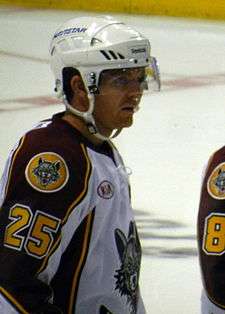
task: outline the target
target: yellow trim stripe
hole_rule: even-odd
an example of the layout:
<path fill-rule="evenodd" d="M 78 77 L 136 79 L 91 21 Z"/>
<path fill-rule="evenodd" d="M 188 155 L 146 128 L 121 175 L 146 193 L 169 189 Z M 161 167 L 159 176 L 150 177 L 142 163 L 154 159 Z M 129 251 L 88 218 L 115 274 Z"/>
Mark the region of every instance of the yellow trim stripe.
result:
<path fill-rule="evenodd" d="M 48 261 L 51 256 L 56 250 L 60 244 L 61 238 L 62 238 L 61 234 L 60 234 L 57 240 L 53 246 L 50 250 L 47 256 L 45 257 L 43 262 L 41 266 L 37 272 L 37 274 L 40 274 L 45 268 L 48 262 Z"/>
<path fill-rule="evenodd" d="M 10 293 L 6 291 L 3 287 L 0 287 L 0 291 L 10 302 L 11 303 L 23 314 L 28 314 L 30 313 L 26 311 L 23 306 L 18 303 L 14 297 L 12 297 Z"/>
<path fill-rule="evenodd" d="M 84 187 L 82 191 L 78 197 L 76 199 L 69 207 L 64 219 L 63 218 L 62 225 L 64 225 L 67 221 L 69 216 L 74 207 L 79 203 L 86 194 L 88 189 L 88 181 L 90 176 L 91 170 L 91 163 L 87 153 L 84 145 L 82 144 L 81 143 L 81 147 L 83 151 L 84 155 L 86 159 L 87 164 L 87 168 L 85 176 Z M 40 274 L 45 268 L 47 264 L 49 259 L 59 245 L 61 239 L 61 235 L 60 235 L 56 242 L 45 258 L 42 264 L 37 273 L 38 274 Z"/>
<path fill-rule="evenodd" d="M 20 144 L 18 146 L 15 150 L 12 157 L 11 163 L 9 167 L 9 171 L 8 178 L 6 185 L 5 194 L 5 199 L 7 196 L 8 191 L 10 180 L 11 180 L 12 170 L 15 160 L 24 143 L 25 137 L 25 135 L 21 140 Z"/>
<path fill-rule="evenodd" d="M 175 0 L 171 1 L 165 0 L 153 0 L 149 1 L 143 0 L 110 0 L 106 1 L 92 0 L 88 0 L 84 1 L 80 0 L 72 0 L 68 1 L 60 0 L 54 0 L 50 1 L 42 0 L 0 0 L 0 5 L 7 5 L 34 8 L 64 9 L 69 10 L 76 10 L 100 12 L 121 12 L 135 14 L 174 16 L 194 17 L 225 20 L 225 1 L 221 0 L 189 0 L 187 5 L 187 0 Z"/>
<path fill-rule="evenodd" d="M 212 296 L 211 298 L 207 292 L 207 295 L 209 299 L 209 301 L 210 299 L 212 303 L 219 307 L 223 309 L 225 309 L 225 305 L 223 305 L 217 302 L 212 298 Z"/>
<path fill-rule="evenodd" d="M 84 155 L 86 159 L 87 164 L 87 168 L 85 176 L 84 187 L 81 193 L 80 194 L 76 199 L 70 206 L 64 219 L 63 220 L 62 224 L 64 225 L 68 219 L 69 216 L 71 212 L 74 208 L 83 198 L 86 194 L 88 189 L 88 183 L 91 171 L 91 163 L 85 148 L 84 144 L 81 144 L 81 147 L 83 151 Z"/>
<path fill-rule="evenodd" d="M 69 309 L 68 314 L 72 314 L 73 313 L 73 309 L 75 292 L 77 288 L 78 283 L 78 279 L 82 270 L 82 266 L 85 260 L 86 254 L 87 256 L 87 252 L 89 245 L 89 239 L 91 232 L 92 228 L 92 219 L 94 214 L 93 210 L 88 216 L 87 222 L 84 239 L 83 244 L 83 246 L 80 259 L 74 275 L 71 291 L 70 301 L 69 305 Z"/>

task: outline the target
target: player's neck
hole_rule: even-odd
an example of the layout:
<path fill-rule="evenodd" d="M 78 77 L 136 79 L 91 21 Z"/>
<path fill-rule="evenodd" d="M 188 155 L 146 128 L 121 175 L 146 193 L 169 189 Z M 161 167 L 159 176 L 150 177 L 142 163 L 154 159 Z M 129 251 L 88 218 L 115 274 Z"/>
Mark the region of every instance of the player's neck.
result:
<path fill-rule="evenodd" d="M 62 118 L 62 119 L 66 121 L 72 126 L 75 128 L 85 137 L 91 142 L 95 145 L 98 146 L 102 144 L 103 142 L 103 140 L 99 139 L 90 133 L 86 125 L 82 119 L 68 112 L 66 112 Z"/>

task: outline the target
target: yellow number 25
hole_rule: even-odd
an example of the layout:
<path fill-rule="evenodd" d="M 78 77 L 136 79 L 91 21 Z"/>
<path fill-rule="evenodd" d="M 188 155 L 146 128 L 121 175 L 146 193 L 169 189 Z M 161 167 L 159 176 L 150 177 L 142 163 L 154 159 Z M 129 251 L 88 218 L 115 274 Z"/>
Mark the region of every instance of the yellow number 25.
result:
<path fill-rule="evenodd" d="M 40 259 L 47 255 L 49 251 L 54 240 L 53 234 L 57 232 L 60 224 L 61 220 L 46 213 L 40 211 L 36 211 L 34 215 L 28 206 L 17 204 L 11 208 L 9 214 L 9 218 L 11 221 L 7 226 L 5 232 L 4 242 L 4 246 L 20 251 L 23 247 L 28 254 Z"/>

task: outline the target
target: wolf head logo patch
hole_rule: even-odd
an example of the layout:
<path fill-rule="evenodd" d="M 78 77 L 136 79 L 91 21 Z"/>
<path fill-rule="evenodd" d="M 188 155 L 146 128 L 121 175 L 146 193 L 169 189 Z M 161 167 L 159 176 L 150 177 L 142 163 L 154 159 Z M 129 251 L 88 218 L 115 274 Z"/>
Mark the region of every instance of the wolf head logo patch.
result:
<path fill-rule="evenodd" d="M 208 180 L 207 184 L 207 188 L 208 192 L 213 198 L 221 200 L 225 199 L 225 163 L 221 163 L 213 170 Z"/>
<path fill-rule="evenodd" d="M 51 152 L 45 152 L 36 155 L 30 160 L 26 168 L 25 173 L 26 178 L 29 184 L 35 189 L 41 192 L 49 193 L 58 191 L 64 187 L 68 180 L 69 174 L 67 166 L 65 161 L 62 157 L 55 153 Z"/>
<path fill-rule="evenodd" d="M 119 290 L 120 296 L 126 296 L 127 302 L 130 306 L 130 313 L 133 314 L 137 312 L 138 295 L 139 291 L 138 287 L 139 277 L 141 258 L 141 248 L 137 232 L 136 226 L 134 222 L 130 222 L 128 239 L 119 228 L 115 230 L 115 239 L 117 247 L 118 252 L 120 257 L 121 265 L 120 269 L 116 270 L 116 275 L 114 276 L 116 279 L 116 290 Z"/>

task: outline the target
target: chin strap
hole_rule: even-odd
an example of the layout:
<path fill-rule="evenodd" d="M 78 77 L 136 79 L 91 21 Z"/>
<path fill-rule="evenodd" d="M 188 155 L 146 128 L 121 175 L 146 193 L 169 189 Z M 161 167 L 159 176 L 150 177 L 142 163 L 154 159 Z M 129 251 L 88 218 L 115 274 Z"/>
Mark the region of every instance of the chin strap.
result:
<path fill-rule="evenodd" d="M 66 107 L 68 111 L 77 116 L 82 118 L 85 122 L 88 129 L 90 133 L 99 139 L 103 140 L 104 141 L 108 141 L 111 139 L 116 137 L 122 130 L 122 128 L 115 130 L 114 134 L 112 136 L 108 137 L 107 137 L 103 135 L 99 132 L 97 127 L 93 116 L 94 106 L 94 95 L 90 93 L 88 93 L 89 104 L 89 108 L 88 111 L 84 112 L 80 111 L 76 109 L 70 105 L 66 98 L 66 96 L 63 91 L 61 91 L 57 93 L 58 98 L 61 98 Z"/>

